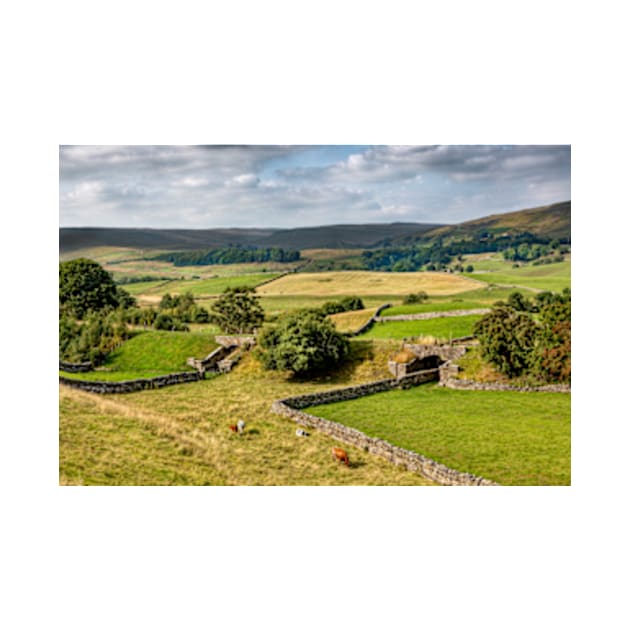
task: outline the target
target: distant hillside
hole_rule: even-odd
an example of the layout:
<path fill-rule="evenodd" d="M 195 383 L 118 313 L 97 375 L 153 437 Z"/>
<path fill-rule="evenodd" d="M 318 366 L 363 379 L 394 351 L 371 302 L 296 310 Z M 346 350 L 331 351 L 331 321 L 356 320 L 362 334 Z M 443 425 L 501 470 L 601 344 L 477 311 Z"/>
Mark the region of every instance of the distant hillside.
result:
<path fill-rule="evenodd" d="M 233 245 L 250 245 L 272 234 L 274 230 L 258 229 L 236 229 L 190 230 L 130 228 L 59 228 L 59 249 L 60 253 L 92 247 L 106 246 L 135 248 L 140 249 L 167 249 L 178 250 L 218 248 Z"/>
<path fill-rule="evenodd" d="M 416 235 L 398 240 L 398 245 L 411 239 L 423 240 L 440 236 L 445 239 L 458 239 L 472 236 L 481 232 L 489 232 L 495 234 L 509 233 L 514 234 L 526 232 L 550 238 L 571 238 L 571 201 L 567 201 L 550 205 L 501 214 L 496 214 L 450 226 L 443 226 L 427 232 L 420 232 Z"/>
<path fill-rule="evenodd" d="M 438 227 L 442 224 L 400 223 L 390 224 L 351 224 L 289 229 L 275 232 L 260 243 L 260 245 L 302 249 L 324 248 L 329 249 L 347 249 L 372 247 L 386 238 L 394 239 L 409 234 L 421 234 Z"/>
<path fill-rule="evenodd" d="M 357 248 L 370 247 L 385 238 L 395 238 L 407 234 L 421 234 L 441 224 L 403 223 L 386 224 L 335 225 L 309 228 L 283 229 L 264 229 L 260 228 L 242 229 L 187 230 L 171 229 L 117 228 L 59 228 L 59 250 L 61 254 L 86 248 L 106 246 L 125 247 L 149 250 L 154 249 L 179 251 L 184 250 L 198 250 L 232 246 L 280 247 L 298 249 L 327 248 Z"/>

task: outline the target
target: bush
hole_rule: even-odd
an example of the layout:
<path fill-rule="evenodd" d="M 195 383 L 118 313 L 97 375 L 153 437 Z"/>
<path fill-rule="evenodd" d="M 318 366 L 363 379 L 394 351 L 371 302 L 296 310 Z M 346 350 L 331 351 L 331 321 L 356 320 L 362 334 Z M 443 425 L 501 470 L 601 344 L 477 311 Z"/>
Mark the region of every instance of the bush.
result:
<path fill-rule="evenodd" d="M 429 297 L 427 293 L 423 291 L 405 296 L 403 300 L 403 304 L 419 304 L 425 302 Z"/>
<path fill-rule="evenodd" d="M 346 337 L 338 333 L 331 321 L 319 310 L 306 310 L 292 313 L 282 318 L 276 326 L 264 328 L 259 338 L 259 355 L 265 368 L 275 370 L 287 370 L 297 374 L 306 374 L 319 372 L 332 368 L 343 360 L 349 352 L 349 343 Z"/>
<path fill-rule="evenodd" d="M 531 368 L 533 364 L 537 333 L 537 327 L 531 317 L 519 312 L 508 306 L 496 307 L 475 324 L 474 333 L 479 340 L 483 357 L 494 365 L 502 373 L 510 377 L 519 376 Z"/>
<path fill-rule="evenodd" d="M 70 362 L 77 362 L 90 361 L 95 365 L 101 364 L 105 357 L 129 337 L 129 333 L 124 322 L 124 314 L 120 311 L 113 311 L 105 315 L 93 312 L 89 314 L 84 322 L 80 325 L 70 318 L 66 317 L 60 318 L 59 340 L 60 358 Z"/>
<path fill-rule="evenodd" d="M 326 315 L 329 315 L 344 312 L 365 309 L 364 304 L 360 298 L 355 296 L 347 297 L 337 302 L 325 302 L 319 310 Z"/>

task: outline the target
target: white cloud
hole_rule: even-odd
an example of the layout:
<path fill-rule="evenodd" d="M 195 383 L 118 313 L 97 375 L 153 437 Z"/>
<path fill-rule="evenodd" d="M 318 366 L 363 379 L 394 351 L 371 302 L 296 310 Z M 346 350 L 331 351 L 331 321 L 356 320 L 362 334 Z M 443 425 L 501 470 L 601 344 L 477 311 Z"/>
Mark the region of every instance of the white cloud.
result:
<path fill-rule="evenodd" d="M 238 175 L 230 179 L 225 182 L 225 186 L 229 187 L 246 188 L 253 188 L 259 185 L 260 179 L 255 174 L 251 173 L 247 173 Z"/>

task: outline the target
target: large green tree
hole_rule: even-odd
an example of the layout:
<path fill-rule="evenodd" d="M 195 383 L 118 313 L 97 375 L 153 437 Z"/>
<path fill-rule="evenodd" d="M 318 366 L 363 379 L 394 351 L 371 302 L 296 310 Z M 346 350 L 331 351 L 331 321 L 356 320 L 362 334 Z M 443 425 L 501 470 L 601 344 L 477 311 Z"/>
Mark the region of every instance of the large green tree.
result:
<path fill-rule="evenodd" d="M 73 259 L 59 264 L 59 306 L 61 312 L 81 319 L 90 311 L 98 311 L 108 308 L 115 308 L 122 304 L 127 307 L 133 303 L 126 292 L 116 286 L 111 274 L 94 261 L 84 258 Z"/>
<path fill-rule="evenodd" d="M 346 357 L 349 351 L 349 343 L 346 337 L 339 333 L 321 311 L 313 310 L 305 310 L 286 315 L 277 325 L 264 328 L 259 338 L 260 355 L 264 365 L 268 369 L 291 371 L 295 374 L 305 374 L 319 372 L 334 367 Z"/>
<path fill-rule="evenodd" d="M 224 331 L 231 334 L 251 333 L 264 322 L 264 313 L 254 289 L 247 287 L 227 288 L 211 308 L 210 320 L 215 323 Z"/>
<path fill-rule="evenodd" d="M 508 306 L 500 306 L 495 308 L 475 324 L 474 333 L 479 340 L 482 353 L 485 359 L 495 365 L 498 370 L 509 377 L 519 376 L 531 368 L 534 361 L 534 353 L 537 339 L 538 327 L 531 317 Z"/>

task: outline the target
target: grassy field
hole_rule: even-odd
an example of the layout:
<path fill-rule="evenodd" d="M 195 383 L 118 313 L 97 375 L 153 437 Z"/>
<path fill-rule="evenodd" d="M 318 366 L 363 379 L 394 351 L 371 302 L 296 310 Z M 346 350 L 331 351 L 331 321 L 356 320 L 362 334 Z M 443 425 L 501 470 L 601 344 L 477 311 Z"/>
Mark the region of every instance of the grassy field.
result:
<path fill-rule="evenodd" d="M 351 358 L 336 372 L 309 382 L 289 379 L 285 374 L 264 371 L 251 353 L 229 374 L 209 380 L 157 390 L 120 395 L 97 396 L 60 386 L 60 436 L 59 459 L 61 484 L 146 485 L 185 484 L 242 485 L 435 485 L 423 478 L 355 448 L 347 447 L 352 466 L 346 467 L 331 461 L 330 450 L 337 442 L 315 431 L 307 439 L 295 437 L 296 423 L 270 412 L 271 401 L 283 397 L 387 377 L 386 361 L 397 344 L 353 341 Z M 247 422 L 245 434 L 239 437 L 228 430 L 228 425 L 241 417 Z"/>
<path fill-rule="evenodd" d="M 264 295 L 260 296 L 260 304 L 268 315 L 278 315 L 284 312 L 300 309 L 321 307 L 325 302 L 336 301 L 342 297 L 348 297 L 354 295 L 350 286 L 346 294 L 329 297 L 325 295 L 316 296 L 306 295 Z M 372 296 L 361 296 L 365 307 L 371 309 L 400 298 L 399 296 L 385 295 L 374 295 Z"/>
<path fill-rule="evenodd" d="M 529 265 L 504 271 L 464 274 L 468 277 L 490 283 L 520 287 L 527 287 L 533 289 L 560 292 L 566 287 L 571 287 L 571 272 L 570 261 L 536 266 Z"/>
<path fill-rule="evenodd" d="M 118 263 L 114 262 L 104 264 L 105 269 L 113 273 L 115 281 L 127 277 L 134 277 L 150 275 L 158 277 L 167 277 L 173 279 L 202 279 L 218 277 L 238 276 L 259 273 L 279 273 L 293 269 L 297 263 L 290 264 L 269 262 L 265 263 L 244 263 L 224 265 L 208 265 L 174 266 L 171 262 L 139 259 Z"/>
<path fill-rule="evenodd" d="M 133 283 L 123 287 L 134 295 L 145 297 L 161 296 L 166 293 L 175 294 L 181 294 L 188 291 L 192 292 L 195 296 L 219 295 L 227 288 L 242 286 L 254 287 L 267 280 L 277 277 L 278 273 L 254 273 L 242 275 L 218 277 L 194 280 L 175 280 L 166 282 L 144 283 L 137 284 L 147 285 L 138 291 Z"/>
<path fill-rule="evenodd" d="M 334 324 L 337 330 L 341 332 L 352 332 L 359 329 L 362 326 L 372 317 L 377 309 L 375 308 L 370 308 L 354 311 L 345 312 L 331 315 L 329 317 Z"/>
<path fill-rule="evenodd" d="M 395 273 L 359 271 L 343 271 L 341 272 L 299 273 L 285 276 L 258 289 L 258 293 L 263 296 L 276 295 L 293 295 L 328 296 L 333 297 L 351 294 L 365 296 L 397 295 L 401 296 L 423 290 L 432 295 L 456 294 L 482 287 L 482 283 L 458 274 L 427 272 Z"/>
<path fill-rule="evenodd" d="M 566 394 L 456 391 L 430 384 L 403 391 L 386 392 L 354 400 L 312 407 L 304 411 L 356 428 L 369 435 L 422 454 L 459 471 L 480 475 L 506 485 L 570 485 L 570 396 Z"/>
<path fill-rule="evenodd" d="M 202 358 L 217 347 L 214 337 L 206 332 L 189 332 L 147 331 L 137 333 L 108 356 L 103 366 L 94 371 L 74 374 L 60 372 L 63 376 L 81 380 L 105 380 L 116 381 L 140 378 L 147 378 L 182 371 L 193 371 L 191 367 L 186 365 L 186 358 L 191 357 Z"/>
<path fill-rule="evenodd" d="M 448 317 L 424 320 L 377 322 L 366 332 L 358 337 L 362 339 L 400 339 L 416 337 L 433 337 L 438 340 L 447 341 L 452 338 L 462 337 L 471 335 L 474 325 L 482 316 L 476 315 Z"/>

